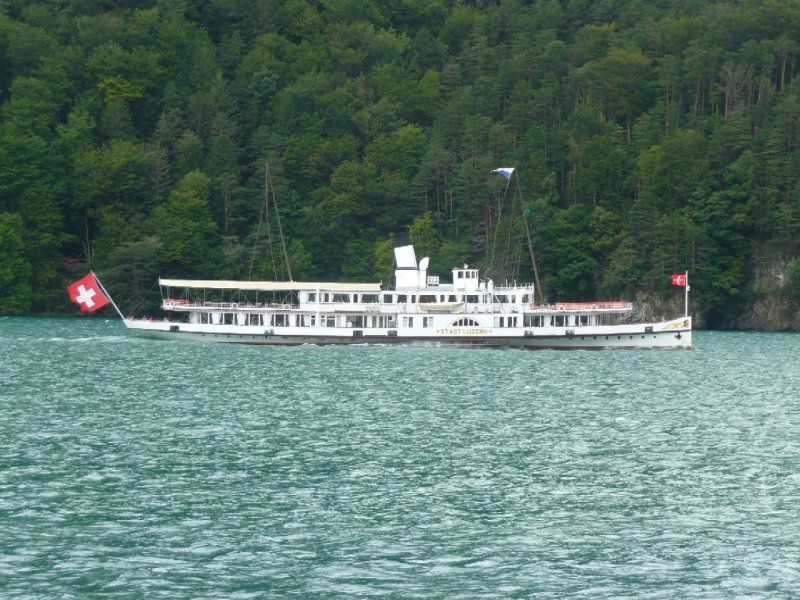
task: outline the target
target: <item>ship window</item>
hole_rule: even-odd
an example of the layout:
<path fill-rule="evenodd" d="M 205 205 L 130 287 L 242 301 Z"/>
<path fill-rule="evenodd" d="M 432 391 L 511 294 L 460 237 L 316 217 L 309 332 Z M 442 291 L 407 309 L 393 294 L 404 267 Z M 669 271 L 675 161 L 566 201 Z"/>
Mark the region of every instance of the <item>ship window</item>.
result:
<path fill-rule="evenodd" d="M 261 319 L 261 315 L 259 314 L 250 314 L 249 317 L 249 325 L 253 326 L 251 325 L 259 326 L 262 324 Z"/>
<path fill-rule="evenodd" d="M 468 303 L 477 304 L 479 303 L 479 296 L 477 295 L 468 295 L 467 294 L 466 299 Z"/>
<path fill-rule="evenodd" d="M 404 316 L 402 319 L 402 326 L 406 328 L 412 328 L 413 326 L 413 317 L 408 316 Z"/>
<path fill-rule="evenodd" d="M 543 317 L 539 315 L 533 315 L 525 314 L 523 320 L 524 326 L 529 327 L 531 326 L 536 327 L 540 327 L 544 325 Z"/>
<path fill-rule="evenodd" d="M 335 293 L 331 296 L 333 297 L 333 302 L 338 302 L 347 303 L 351 302 L 351 299 L 350 294 L 339 293 Z"/>
<path fill-rule="evenodd" d="M 437 296 L 435 295 L 420 295 L 419 300 L 422 303 L 433 303 L 437 302 Z"/>
<path fill-rule="evenodd" d="M 507 316 L 509 317 L 499 317 L 494 317 L 494 327 L 517 327 L 517 317 Z"/>
<path fill-rule="evenodd" d="M 377 303 L 379 302 L 378 295 L 376 294 L 362 294 L 361 297 L 361 302 L 364 303 Z"/>
<path fill-rule="evenodd" d="M 480 324 L 474 320 L 470 318 L 465 318 L 459 319 L 453 323 L 452 327 L 480 327 Z"/>
<path fill-rule="evenodd" d="M 224 313 L 223 316 L 223 323 L 227 325 L 230 325 L 234 323 L 234 314 L 232 313 Z"/>
<path fill-rule="evenodd" d="M 423 317 L 423 326 L 424 328 L 428 328 L 433 327 L 433 317 L 431 316 L 426 316 L 428 317 Z"/>
<path fill-rule="evenodd" d="M 200 323 L 203 324 L 208 324 L 212 322 L 211 319 L 211 314 L 209 313 L 200 313 Z"/>
<path fill-rule="evenodd" d="M 390 294 L 385 294 L 383 297 L 383 302 L 387 304 L 392 304 L 394 303 L 393 298 L 394 297 Z"/>
<path fill-rule="evenodd" d="M 407 296 L 405 295 L 398 295 L 397 298 L 397 303 L 406 303 L 407 301 Z"/>
<path fill-rule="evenodd" d="M 308 302 L 312 303 L 316 302 L 316 293 L 309 293 L 308 296 Z"/>
<path fill-rule="evenodd" d="M 288 315 L 282 314 L 273 314 L 272 317 L 272 326 L 288 326 L 289 324 L 288 319 Z"/>

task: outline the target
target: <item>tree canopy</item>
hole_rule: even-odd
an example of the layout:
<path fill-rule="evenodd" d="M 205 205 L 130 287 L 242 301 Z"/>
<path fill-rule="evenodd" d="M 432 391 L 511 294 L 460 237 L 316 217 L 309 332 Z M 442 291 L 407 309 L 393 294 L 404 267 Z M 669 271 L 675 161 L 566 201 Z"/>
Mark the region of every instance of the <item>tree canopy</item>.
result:
<path fill-rule="evenodd" d="M 547 297 L 552 300 L 633 297 L 638 293 L 670 294 L 670 273 L 690 270 L 699 314 L 710 326 L 727 326 L 754 301 L 756 262 L 767 252 L 796 262 L 800 247 L 800 85 L 796 79 L 800 6 L 792 0 L 560 2 L 551 0 L 481 2 L 354 0 L 105 1 L 101 3 L 4 0 L 0 12 L 0 312 L 18 314 L 67 311 L 64 282 L 91 266 L 125 294 L 144 293 L 150 276 L 285 277 L 276 218 L 280 217 L 294 279 L 364 279 L 388 281 L 390 239 L 408 232 L 432 259 L 430 272 L 447 276 L 454 265 L 473 262 L 496 280 L 533 280 L 522 219 L 527 218 Z M 514 165 L 519 180 L 508 184 L 490 170 Z M 796 297 L 796 267 L 785 292 Z M 133 306 L 141 298 L 124 298 L 119 304 Z"/>

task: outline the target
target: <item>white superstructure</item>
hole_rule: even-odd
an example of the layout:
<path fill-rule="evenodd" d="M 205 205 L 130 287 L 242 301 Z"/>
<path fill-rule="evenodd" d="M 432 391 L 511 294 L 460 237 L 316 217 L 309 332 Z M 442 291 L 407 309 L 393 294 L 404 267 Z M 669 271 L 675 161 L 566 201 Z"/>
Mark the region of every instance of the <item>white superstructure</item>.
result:
<path fill-rule="evenodd" d="M 529 348 L 603 348 L 607 347 L 692 348 L 692 325 L 690 315 L 658 322 L 632 322 L 633 306 L 626 302 L 608 302 L 535 304 L 533 285 L 498 286 L 480 279 L 479 270 L 466 265 L 452 270 L 452 284 L 440 283 L 438 277 L 427 275 L 429 258 L 417 259 L 412 245 L 395 247 L 395 288 L 386 292 L 378 283 L 364 284 L 298 282 L 265 282 L 161 279 L 162 309 L 170 314 L 169 320 L 125 319 L 127 328 L 157 338 L 256 344 L 416 343 Z"/>

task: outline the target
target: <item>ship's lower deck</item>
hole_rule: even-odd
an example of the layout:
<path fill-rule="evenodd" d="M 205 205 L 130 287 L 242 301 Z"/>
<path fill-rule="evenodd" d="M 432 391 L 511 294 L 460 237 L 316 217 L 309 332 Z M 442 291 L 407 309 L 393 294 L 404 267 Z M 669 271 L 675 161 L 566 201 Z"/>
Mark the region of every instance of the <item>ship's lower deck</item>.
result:
<path fill-rule="evenodd" d="M 126 327 L 136 333 L 159 339 L 262 345 L 400 344 L 423 345 L 447 345 L 467 347 L 496 347 L 534 349 L 664 348 L 691 348 L 692 336 L 690 317 L 656 323 L 576 328 L 454 328 L 430 331 L 410 329 L 366 329 L 315 327 L 264 328 L 247 326 L 180 323 L 168 321 L 125 320 Z"/>

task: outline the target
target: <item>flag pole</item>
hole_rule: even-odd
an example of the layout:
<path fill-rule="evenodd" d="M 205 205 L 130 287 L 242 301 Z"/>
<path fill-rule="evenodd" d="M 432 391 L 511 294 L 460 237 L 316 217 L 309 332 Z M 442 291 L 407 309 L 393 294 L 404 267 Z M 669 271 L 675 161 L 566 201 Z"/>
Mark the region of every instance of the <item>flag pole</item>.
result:
<path fill-rule="evenodd" d="M 101 290 L 109 300 L 112 305 L 123 321 L 126 319 L 123 314 L 118 307 L 109 293 L 105 289 L 97 276 L 91 269 L 90 272 L 94 278 Z"/>
<path fill-rule="evenodd" d="M 688 317 L 688 298 L 689 290 L 688 271 L 689 270 L 685 271 L 685 281 L 684 279 L 685 285 L 685 316 Z"/>
<path fill-rule="evenodd" d="M 510 183 L 511 177 L 516 169 L 516 166 L 511 168 L 511 173 L 506 179 L 507 183 L 501 200 L 498 212 L 498 219 L 494 229 L 492 243 L 490 251 L 491 253 L 489 259 L 489 267 L 491 270 L 492 277 L 496 277 L 495 266 L 494 261 L 498 230 L 504 204 L 511 182 Z M 505 176 L 502 172 L 501 175 Z"/>

